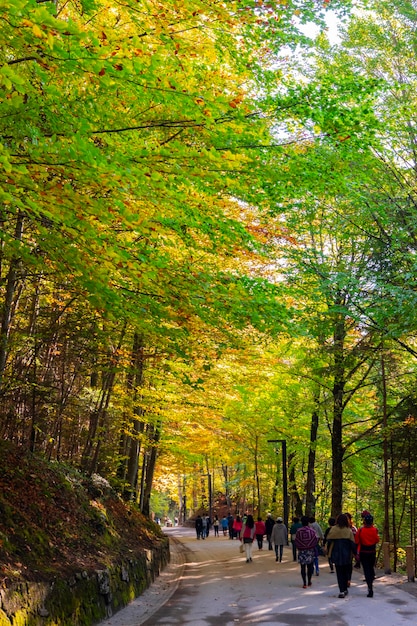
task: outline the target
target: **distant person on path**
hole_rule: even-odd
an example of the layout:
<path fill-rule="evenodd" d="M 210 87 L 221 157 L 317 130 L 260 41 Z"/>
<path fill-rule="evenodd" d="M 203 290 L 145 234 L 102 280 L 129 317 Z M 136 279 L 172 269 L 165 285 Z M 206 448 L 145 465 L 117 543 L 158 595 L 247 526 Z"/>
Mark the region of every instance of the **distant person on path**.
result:
<path fill-rule="evenodd" d="M 314 516 L 310 516 L 310 527 L 312 527 L 316 533 L 318 538 L 317 547 L 316 545 L 315 553 L 314 564 L 316 575 L 317 577 L 319 574 L 319 562 L 318 558 L 319 552 L 318 547 L 320 543 L 322 543 L 324 536 L 321 526 L 319 525 Z"/>
<path fill-rule="evenodd" d="M 297 517 L 293 517 L 292 519 L 292 523 L 290 529 L 290 533 L 292 545 L 293 561 L 297 561 L 297 551 L 295 541 L 295 536 L 297 531 L 302 525 L 299 518 Z"/>
<path fill-rule="evenodd" d="M 311 580 L 314 569 L 314 564 L 315 550 L 318 540 L 316 532 L 309 525 L 310 518 L 306 516 L 302 516 L 301 519 L 302 527 L 297 530 L 295 540 L 296 545 L 298 552 L 298 560 L 300 564 L 301 574 L 303 582 L 303 588 L 312 585 Z"/>
<path fill-rule="evenodd" d="M 267 513 L 267 519 L 265 520 L 266 536 L 268 543 L 268 548 L 269 550 L 273 550 L 273 548 L 271 540 L 271 535 L 273 527 L 275 523 L 271 513 Z"/>
<path fill-rule="evenodd" d="M 328 556 L 328 552 L 329 546 L 327 538 L 328 534 L 331 529 L 336 523 L 336 519 L 332 517 L 331 516 L 328 520 L 328 526 L 325 531 L 324 534 L 323 543 L 323 547 L 325 548 L 327 555 Z M 329 563 L 330 571 L 332 573 L 335 573 L 333 561 L 328 557 L 328 563 Z"/>
<path fill-rule="evenodd" d="M 233 523 L 233 532 L 237 539 L 241 539 L 241 532 L 243 524 L 241 519 L 239 515 L 237 515 L 236 518 Z"/>
<path fill-rule="evenodd" d="M 255 534 L 259 550 L 263 550 L 263 538 L 266 533 L 265 523 L 263 521 L 261 517 L 257 517 L 257 521 L 255 524 Z"/>
<path fill-rule="evenodd" d="M 228 520 L 226 516 L 223 516 L 222 520 L 221 521 L 221 525 L 223 532 L 223 536 L 227 536 L 228 530 Z"/>
<path fill-rule="evenodd" d="M 288 545 L 288 532 L 286 527 L 283 521 L 282 517 L 278 517 L 272 529 L 271 541 L 274 545 L 276 558 L 276 562 L 282 562 L 283 553 L 283 549 L 284 545 Z"/>
<path fill-rule="evenodd" d="M 203 515 L 202 520 L 203 531 L 202 532 L 202 539 L 205 539 L 208 534 L 207 520 L 207 516 Z"/>
<path fill-rule="evenodd" d="M 373 524 L 373 516 L 369 513 L 363 517 L 364 524 L 357 532 L 355 536 L 355 541 L 358 547 L 360 562 L 363 568 L 364 573 L 368 588 L 368 592 L 367 597 L 373 598 L 373 582 L 375 578 L 376 546 L 380 541 L 378 530 Z"/>
<path fill-rule="evenodd" d="M 213 526 L 214 530 L 214 534 L 215 536 L 219 536 L 219 524 L 220 526 L 219 520 L 217 514 L 214 519 Z"/>
<path fill-rule="evenodd" d="M 230 512 L 228 518 L 228 523 L 229 539 L 233 540 L 234 536 L 233 523 L 234 525 L 234 519 L 233 514 L 232 516 Z"/>
<path fill-rule="evenodd" d="M 204 538 L 203 535 L 203 521 L 200 515 L 198 515 L 195 522 L 195 527 L 196 531 L 197 539 Z"/>
<path fill-rule="evenodd" d="M 242 535 L 242 539 L 244 546 L 246 554 L 246 563 L 252 562 L 252 550 L 253 542 L 255 535 L 255 523 L 252 515 L 248 514 L 246 518 L 245 524 L 243 526 L 241 531 Z"/>
<path fill-rule="evenodd" d="M 337 518 L 336 523 L 330 530 L 327 536 L 327 541 L 329 546 L 328 557 L 334 563 L 336 570 L 337 580 L 339 588 L 339 598 L 345 598 L 348 594 L 348 586 L 349 576 L 351 572 L 352 560 L 356 554 L 356 546 L 352 530 L 349 525 L 348 517 L 344 514 L 340 514 Z"/>

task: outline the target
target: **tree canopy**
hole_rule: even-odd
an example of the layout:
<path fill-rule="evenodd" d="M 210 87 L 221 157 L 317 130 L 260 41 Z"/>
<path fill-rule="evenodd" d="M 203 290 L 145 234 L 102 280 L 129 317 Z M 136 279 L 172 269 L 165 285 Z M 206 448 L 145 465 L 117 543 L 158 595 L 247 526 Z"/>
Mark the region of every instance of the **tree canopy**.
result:
<path fill-rule="evenodd" d="M 168 494 L 185 516 L 207 506 L 205 480 L 236 509 L 305 511 L 323 516 L 372 506 L 383 519 L 386 537 L 415 533 L 415 514 L 409 500 L 416 483 L 401 459 L 414 436 L 416 356 L 415 89 L 415 28 L 417 14 L 412 2 L 370 2 L 360 11 L 343 1 L 150 1 L 116 3 L 111 0 L 60 2 L 14 0 L 1 6 L 0 283 L 0 436 L 47 456 L 102 474 L 148 515 L 156 492 Z M 269 440 L 285 441 L 288 447 L 289 503 L 283 503 L 280 452 Z M 325 18 L 330 8 L 341 20 L 341 43 L 330 44 Z M 309 22 L 318 25 L 318 36 L 306 35 Z M 414 452 L 408 447 L 408 469 L 415 465 Z M 395 524 L 397 508 L 404 522 Z"/>

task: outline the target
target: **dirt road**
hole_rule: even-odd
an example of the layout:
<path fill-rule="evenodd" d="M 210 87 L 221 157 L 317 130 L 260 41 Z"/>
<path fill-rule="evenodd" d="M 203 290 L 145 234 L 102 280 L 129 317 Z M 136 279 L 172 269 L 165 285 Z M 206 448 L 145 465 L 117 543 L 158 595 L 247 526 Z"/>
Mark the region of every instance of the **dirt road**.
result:
<path fill-rule="evenodd" d="M 285 548 L 283 563 L 276 563 L 274 553 L 265 548 L 260 552 L 254 544 L 252 563 L 246 563 L 245 556 L 239 553 L 237 541 L 221 536 L 217 538 L 211 535 L 205 540 L 197 541 L 193 529 L 173 528 L 165 531 L 171 537 L 172 561 L 169 567 L 143 595 L 113 617 L 103 622 L 101 626 L 230 626 L 256 624 L 267 626 L 417 626 L 417 598 L 406 590 L 415 592 L 417 583 L 409 583 L 398 577 L 378 575 L 374 588 L 374 599 L 366 598 L 367 588 L 361 571 L 355 570 L 349 596 L 340 600 L 335 574 L 330 573 L 326 558 L 320 558 L 320 575 L 314 576 L 311 587 L 303 590 L 298 563 L 293 563 L 291 548 Z"/>

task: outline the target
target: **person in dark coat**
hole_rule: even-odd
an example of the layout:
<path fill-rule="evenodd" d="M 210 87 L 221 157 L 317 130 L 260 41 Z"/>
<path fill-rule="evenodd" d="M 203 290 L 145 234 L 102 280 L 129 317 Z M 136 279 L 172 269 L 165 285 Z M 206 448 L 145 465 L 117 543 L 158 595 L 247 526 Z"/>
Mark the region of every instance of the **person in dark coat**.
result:
<path fill-rule="evenodd" d="M 227 518 L 228 522 L 228 525 L 229 539 L 233 540 L 234 536 L 233 523 L 234 525 L 234 518 L 232 514 L 230 512 Z"/>
<path fill-rule="evenodd" d="M 328 526 L 325 531 L 324 534 L 323 542 L 323 546 L 326 551 L 327 556 L 328 554 L 328 547 L 327 537 L 332 527 L 334 527 L 336 523 L 336 519 L 332 517 L 331 516 L 328 520 Z M 334 565 L 330 558 L 328 558 L 328 562 L 330 567 L 330 572 L 334 574 Z"/>
<path fill-rule="evenodd" d="M 290 529 L 290 533 L 292 545 L 293 561 L 297 561 L 297 551 L 295 543 L 295 536 L 297 531 L 302 525 L 300 521 L 299 517 L 293 517 L 292 519 L 292 523 Z"/>
<path fill-rule="evenodd" d="M 271 513 L 268 513 L 265 522 L 265 526 L 266 536 L 268 543 L 268 548 L 269 550 L 273 550 L 271 539 L 272 530 L 275 523 L 274 519 L 272 517 Z"/>
<path fill-rule="evenodd" d="M 356 546 L 352 530 L 349 525 L 348 517 L 344 514 L 340 514 L 336 521 L 336 525 L 331 528 L 327 536 L 327 543 L 329 547 L 328 552 L 328 557 L 335 565 L 338 584 L 340 593 L 338 597 L 343 598 L 348 595 L 348 582 L 351 568 L 352 560 L 356 554 Z"/>
<path fill-rule="evenodd" d="M 201 515 L 198 515 L 195 521 L 195 527 L 196 531 L 197 539 L 203 538 L 203 521 Z"/>

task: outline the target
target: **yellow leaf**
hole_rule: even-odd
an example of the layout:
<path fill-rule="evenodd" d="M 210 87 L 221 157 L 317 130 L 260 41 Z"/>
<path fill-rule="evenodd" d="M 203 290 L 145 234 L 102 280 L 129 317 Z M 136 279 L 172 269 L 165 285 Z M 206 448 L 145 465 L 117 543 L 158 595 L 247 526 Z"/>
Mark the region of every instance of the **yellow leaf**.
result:
<path fill-rule="evenodd" d="M 35 37 L 41 38 L 43 37 L 43 33 L 41 29 L 40 29 L 38 25 L 34 24 L 32 28 L 32 31 Z"/>

